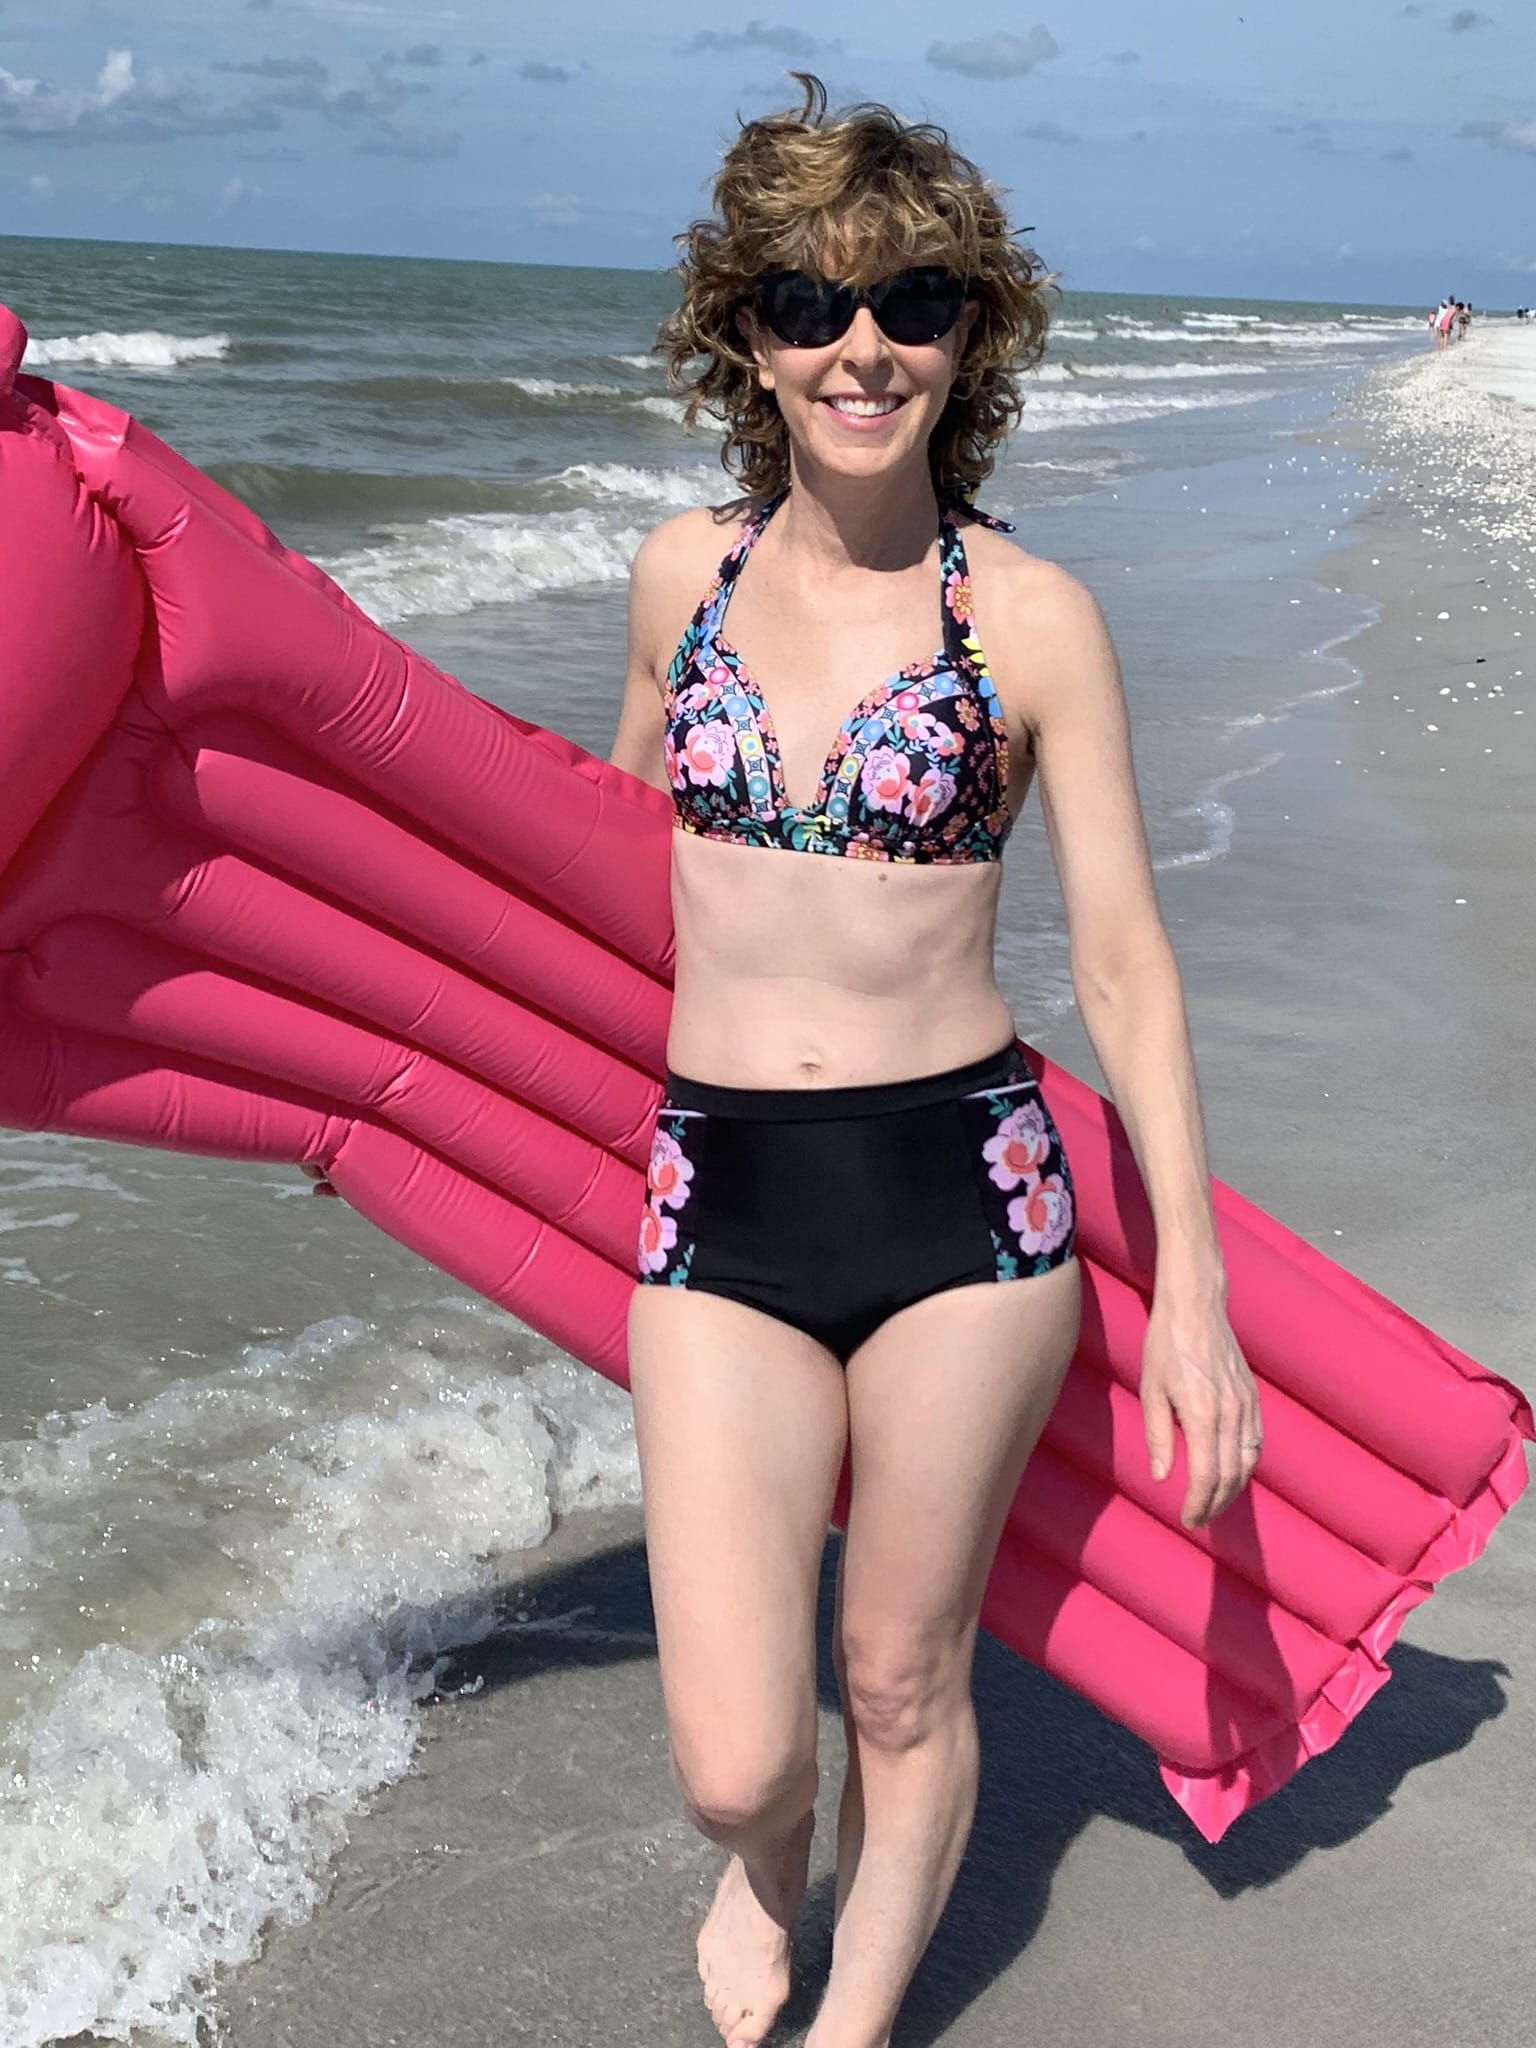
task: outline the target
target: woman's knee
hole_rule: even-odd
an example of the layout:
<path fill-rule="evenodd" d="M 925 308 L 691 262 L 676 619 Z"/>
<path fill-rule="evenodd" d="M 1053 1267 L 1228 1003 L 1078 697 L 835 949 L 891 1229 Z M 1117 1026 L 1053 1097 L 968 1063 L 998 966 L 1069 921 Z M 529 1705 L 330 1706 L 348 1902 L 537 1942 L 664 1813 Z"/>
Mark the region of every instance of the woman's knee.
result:
<path fill-rule="evenodd" d="M 846 1710 L 862 1745 L 898 1755 L 921 1746 L 952 1725 L 957 1715 L 969 1715 L 973 1629 L 956 1638 L 885 1628 L 866 1630 L 844 1623 L 838 1670 Z"/>
<path fill-rule="evenodd" d="M 673 1742 L 672 1770 L 689 1819 L 704 1835 L 726 1847 L 788 1834 L 814 1805 L 817 1786 L 817 1766 L 813 1748 L 799 1747 L 788 1749 L 730 1741 L 701 1744 Z"/>

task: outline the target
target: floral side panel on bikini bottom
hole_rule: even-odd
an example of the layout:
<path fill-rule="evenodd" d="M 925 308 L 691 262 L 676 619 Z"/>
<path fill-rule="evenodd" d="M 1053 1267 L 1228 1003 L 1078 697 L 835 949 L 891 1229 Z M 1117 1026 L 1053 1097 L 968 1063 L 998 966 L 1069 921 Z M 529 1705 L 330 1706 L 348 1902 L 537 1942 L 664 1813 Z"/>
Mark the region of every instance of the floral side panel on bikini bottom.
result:
<path fill-rule="evenodd" d="M 703 1112 L 679 1109 L 663 1102 L 658 1112 L 647 1175 L 647 1195 L 640 1221 L 638 1249 L 638 1276 L 642 1283 L 685 1285 L 694 1250 L 694 1218 L 690 1205 L 703 1144 L 705 1120 Z"/>
<path fill-rule="evenodd" d="M 999 1281 L 1044 1274 L 1073 1256 L 1075 1211 L 1071 1177 L 1059 1135 L 1032 1076 L 1024 1081 L 962 1097 L 961 1106 L 994 1250 Z"/>

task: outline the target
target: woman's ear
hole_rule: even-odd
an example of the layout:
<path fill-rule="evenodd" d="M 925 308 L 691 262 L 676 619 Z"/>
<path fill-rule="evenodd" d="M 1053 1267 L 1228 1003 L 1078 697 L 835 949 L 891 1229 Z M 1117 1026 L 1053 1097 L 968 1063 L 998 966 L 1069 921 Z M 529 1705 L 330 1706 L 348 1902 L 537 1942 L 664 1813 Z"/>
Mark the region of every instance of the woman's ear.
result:
<path fill-rule="evenodd" d="M 757 366 L 759 386 L 769 392 L 775 388 L 775 380 L 762 329 L 752 308 L 746 304 L 736 310 L 734 321 L 738 332 L 753 356 Z"/>

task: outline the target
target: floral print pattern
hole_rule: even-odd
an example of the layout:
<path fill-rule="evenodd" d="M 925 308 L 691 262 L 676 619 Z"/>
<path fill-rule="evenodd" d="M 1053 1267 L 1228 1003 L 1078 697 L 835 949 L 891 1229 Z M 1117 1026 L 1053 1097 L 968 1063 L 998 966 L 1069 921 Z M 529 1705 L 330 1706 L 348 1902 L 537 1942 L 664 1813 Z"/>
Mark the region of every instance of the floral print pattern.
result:
<path fill-rule="evenodd" d="M 1058 1133 L 1032 1074 L 1022 1080 L 964 1097 L 961 1107 L 974 1136 L 978 1183 L 992 1241 L 999 1280 L 1042 1275 L 1074 1254 L 1075 1212 L 1071 1178 Z"/>
<path fill-rule="evenodd" d="M 697 1146 L 704 1119 L 697 1112 L 682 1110 L 664 1101 L 658 1110 L 647 1174 L 647 1193 L 640 1220 L 637 1260 L 639 1278 L 644 1282 L 662 1281 L 676 1285 L 685 1285 L 694 1250 L 693 1219 L 689 1211 L 697 1165 Z M 689 1126 L 694 1125 L 694 1151 L 688 1150 Z"/>
<path fill-rule="evenodd" d="M 746 844 L 898 862 L 952 864 L 999 859 L 1013 820 L 1007 806 L 1008 742 L 1003 715 L 974 627 L 970 575 L 960 530 L 948 505 L 940 511 L 940 572 L 944 645 L 931 660 L 914 662 L 873 689 L 850 713 L 835 736 L 811 803 L 794 807 L 787 800 L 779 745 L 767 704 L 743 662 L 721 633 L 725 610 L 751 548 L 786 494 L 782 494 L 749 520 L 718 570 L 675 655 L 667 680 L 665 763 L 679 829 Z M 966 504 L 969 517 L 1007 532 L 1012 528 Z"/>

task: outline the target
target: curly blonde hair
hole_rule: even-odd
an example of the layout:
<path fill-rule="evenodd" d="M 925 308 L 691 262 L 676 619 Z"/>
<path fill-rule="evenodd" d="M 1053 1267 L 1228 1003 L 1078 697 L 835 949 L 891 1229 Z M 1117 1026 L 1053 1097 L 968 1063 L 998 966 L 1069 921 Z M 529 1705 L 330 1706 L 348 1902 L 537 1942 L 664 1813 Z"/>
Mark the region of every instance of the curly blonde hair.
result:
<path fill-rule="evenodd" d="M 725 424 L 721 461 L 752 496 L 775 494 L 789 482 L 789 439 L 776 399 L 759 385 L 754 357 L 736 322 L 763 272 L 780 267 L 820 272 L 829 249 L 845 258 L 841 281 L 866 286 L 893 268 L 939 262 L 963 278 L 979 308 L 944 409 L 929 441 L 930 468 L 938 495 L 969 498 L 992 470 L 995 452 L 1022 412 L 1021 377 L 1044 353 L 1054 279 L 1011 229 L 997 191 L 934 123 L 907 123 L 885 105 L 863 102 L 827 118 L 827 89 L 816 76 L 796 71 L 805 96 L 801 108 L 742 122 L 713 185 L 714 212 L 678 234 L 681 305 L 660 327 L 654 350 L 664 356 L 670 389 L 686 393 L 685 430 L 706 410 Z"/>

